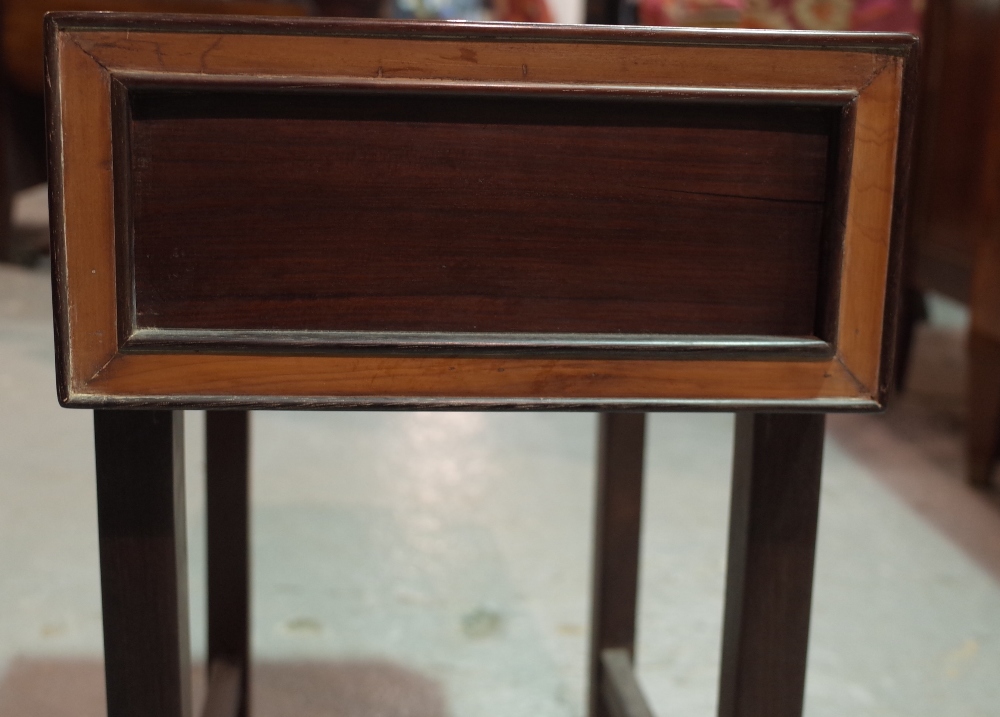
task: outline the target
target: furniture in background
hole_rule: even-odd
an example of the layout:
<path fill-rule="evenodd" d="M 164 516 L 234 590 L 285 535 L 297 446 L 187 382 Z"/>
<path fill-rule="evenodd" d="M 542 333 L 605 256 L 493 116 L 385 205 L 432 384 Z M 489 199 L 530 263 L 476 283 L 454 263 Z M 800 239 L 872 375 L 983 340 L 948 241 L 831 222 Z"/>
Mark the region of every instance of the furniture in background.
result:
<path fill-rule="evenodd" d="M 900 344 L 900 389 L 904 382 L 914 325 L 926 316 L 921 293 L 933 290 L 969 305 L 971 322 L 968 343 L 966 442 L 967 476 L 973 485 L 989 485 L 1000 441 L 1000 186 L 1000 47 L 1000 12 L 995 5 L 955 0 L 936 0 L 928 5 L 922 66 L 922 108 L 918 123 L 911 221 Z"/>
<path fill-rule="evenodd" d="M 921 29 L 923 0 L 587 0 L 587 23 L 638 24 L 651 26 L 700 27 L 735 27 L 753 29 L 781 30 L 909 32 L 916 33 Z"/>
<path fill-rule="evenodd" d="M 12 197 L 17 192 L 46 180 L 45 129 L 43 96 L 44 86 L 44 42 L 43 20 L 46 13 L 52 11 L 114 11 L 203 13 L 299 16 L 316 13 L 311 0 L 0 0 L 0 261 L 28 259 L 46 248 L 33 245 L 23 246 L 14 238 L 10 220 Z M 323 0 L 323 8 L 344 13 L 369 0 Z"/>
<path fill-rule="evenodd" d="M 247 715 L 250 678 L 247 507 L 249 409 L 489 409 L 601 411 L 589 709 L 590 717 L 643 717 L 650 712 L 633 672 L 645 410 L 737 411 L 719 715 L 797 717 L 802 709 L 825 412 L 879 410 L 888 394 L 914 80 L 912 37 L 682 32 L 658 29 L 199 19 L 71 14 L 48 19 L 48 89 L 58 393 L 63 406 L 94 409 L 107 690 L 109 717 L 177 717 L 190 713 L 182 429 L 183 410 L 208 410 L 209 714 Z"/>
<path fill-rule="evenodd" d="M 28 260 L 48 250 L 47 240 L 41 245 L 31 237 L 17 242 L 10 221 L 12 196 L 17 192 L 46 180 L 43 92 L 43 17 L 50 11 L 121 11 L 276 16 L 318 15 L 332 17 L 375 18 L 386 14 L 386 0 L 0 0 L 0 262 Z M 553 19 L 545 0 L 491 0 L 491 14 L 494 19 L 506 21 L 549 22 Z"/>
<path fill-rule="evenodd" d="M 779 30 L 854 31 L 919 32 L 923 2 L 911 0 L 638 0 L 636 11 L 640 22 L 646 25 L 725 26 Z"/>
<path fill-rule="evenodd" d="M 915 153 L 910 234 L 898 342 L 897 389 L 904 390 L 915 326 L 927 317 L 923 294 L 932 290 L 969 305 L 971 322 L 967 347 L 966 432 L 966 472 L 972 485 L 989 486 L 1000 447 L 1000 195 L 1000 50 L 1000 12 L 996 5 L 968 0 L 931 0 L 925 4 L 906 0 L 815 0 L 807 3 L 782 0 L 722 0 L 690 2 L 683 0 L 588 0 L 588 22 L 678 25 L 722 25 L 779 29 L 920 31 L 923 41 L 922 63 L 922 98 Z"/>

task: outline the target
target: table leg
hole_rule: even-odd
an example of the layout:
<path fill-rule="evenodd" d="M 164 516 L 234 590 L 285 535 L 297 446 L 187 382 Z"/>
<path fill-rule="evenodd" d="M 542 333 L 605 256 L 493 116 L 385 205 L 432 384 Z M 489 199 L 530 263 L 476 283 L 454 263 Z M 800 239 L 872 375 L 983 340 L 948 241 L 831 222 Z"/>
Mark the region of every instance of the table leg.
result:
<path fill-rule="evenodd" d="M 985 332 L 972 328 L 969 333 L 967 349 L 968 363 L 966 386 L 967 406 L 966 437 L 967 475 L 971 485 L 989 488 L 1000 445 L 1000 340 Z"/>
<path fill-rule="evenodd" d="M 737 414 L 736 423 L 727 584 L 724 622 L 719 717 L 799 717 L 802 711 L 804 690 L 825 416 L 818 414 Z"/>
<path fill-rule="evenodd" d="M 645 413 L 602 413 L 600 417 L 592 598 L 588 717 L 611 717 L 603 695 L 604 681 L 602 655 L 606 650 L 624 650 L 631 660 L 634 650 L 641 514 L 645 425 Z"/>
<path fill-rule="evenodd" d="M 249 413 L 245 411 L 207 411 L 206 416 L 206 502 L 207 524 L 209 693 L 204 715 L 225 714 L 235 717 L 247 717 L 250 711 L 249 698 L 250 674 L 249 620 L 250 568 L 249 539 Z"/>
<path fill-rule="evenodd" d="M 103 608 L 108 717 L 191 717 L 190 667 L 184 491 L 183 420 L 182 412 L 98 410 L 94 413 L 101 580 Z"/>

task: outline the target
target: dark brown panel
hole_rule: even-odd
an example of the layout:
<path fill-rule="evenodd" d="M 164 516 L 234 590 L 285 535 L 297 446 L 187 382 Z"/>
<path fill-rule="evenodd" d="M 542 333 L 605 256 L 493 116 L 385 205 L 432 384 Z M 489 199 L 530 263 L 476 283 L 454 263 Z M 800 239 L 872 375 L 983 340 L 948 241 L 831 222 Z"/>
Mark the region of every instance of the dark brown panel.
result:
<path fill-rule="evenodd" d="M 151 91 L 133 94 L 131 131 L 136 321 L 138 328 L 391 332 L 487 332 L 813 336 L 816 330 L 828 150 L 839 120 L 836 108 L 730 106 L 589 98 L 414 95 L 253 93 L 215 90 L 198 93 Z"/>

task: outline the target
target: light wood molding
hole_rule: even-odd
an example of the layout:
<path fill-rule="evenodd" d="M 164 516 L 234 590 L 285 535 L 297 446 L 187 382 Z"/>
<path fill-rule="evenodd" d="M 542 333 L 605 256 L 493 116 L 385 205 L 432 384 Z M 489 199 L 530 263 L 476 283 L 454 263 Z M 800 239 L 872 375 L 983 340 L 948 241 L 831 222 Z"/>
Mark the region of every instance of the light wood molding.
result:
<path fill-rule="evenodd" d="M 633 408 L 872 410 L 883 405 L 888 379 L 887 334 L 893 329 L 901 202 L 906 180 L 914 40 L 910 36 L 591 28 L 302 20 L 228 21 L 224 18 L 58 14 L 48 17 L 48 75 L 52 174 L 53 246 L 61 403 L 71 406 L 309 406 Z M 841 217 L 832 219 L 842 233 L 839 265 L 825 267 L 837 305 L 828 355 L 700 356 L 613 356 L 479 355 L 463 348 L 450 355 L 327 355 L 323 352 L 228 350 L 223 347 L 122 350 L 129 338 L 128 318 L 120 313 L 131 297 L 128 245 L 120 223 L 124 166 L 116 166 L 114 133 L 115 93 L 146 82 L 180 88 L 354 86 L 372 91 L 426 87 L 456 93 L 606 94 L 634 98 L 670 96 L 682 100 L 843 106 L 847 119 L 840 159 L 848 160 L 837 183 L 846 198 Z"/>

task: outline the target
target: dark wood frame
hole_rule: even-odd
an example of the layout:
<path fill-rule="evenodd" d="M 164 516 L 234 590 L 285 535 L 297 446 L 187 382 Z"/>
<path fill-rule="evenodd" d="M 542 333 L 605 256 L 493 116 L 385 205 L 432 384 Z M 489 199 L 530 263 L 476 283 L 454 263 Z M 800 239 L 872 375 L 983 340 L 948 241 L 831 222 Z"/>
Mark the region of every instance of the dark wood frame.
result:
<path fill-rule="evenodd" d="M 248 417 L 245 408 L 500 408 L 601 410 L 588 714 L 592 717 L 648 717 L 651 713 L 632 670 L 635 646 L 645 410 L 738 410 L 719 717 L 797 717 L 802 707 L 825 411 L 879 409 L 890 382 L 914 84 L 912 36 L 519 26 L 302 21 L 68 14 L 48 19 L 49 126 L 58 384 L 63 405 L 95 408 L 107 675 L 110 717 L 176 717 L 189 714 L 182 520 L 177 501 L 183 484 L 178 408 L 208 410 L 209 624 L 211 673 L 206 715 L 247 715 L 249 705 Z M 301 331 L 279 337 L 139 329 L 135 323 L 130 233 L 127 95 L 131 87 L 177 86 L 329 87 L 333 84 L 391 92 L 400 88 L 507 93 L 651 95 L 734 103 L 760 100 L 809 106 L 832 103 L 842 108 L 840 142 L 824 231 L 838 241 L 824 264 L 827 340 L 759 337 L 618 336 L 342 335 Z M 481 62 L 452 62 L 472 49 Z"/>

